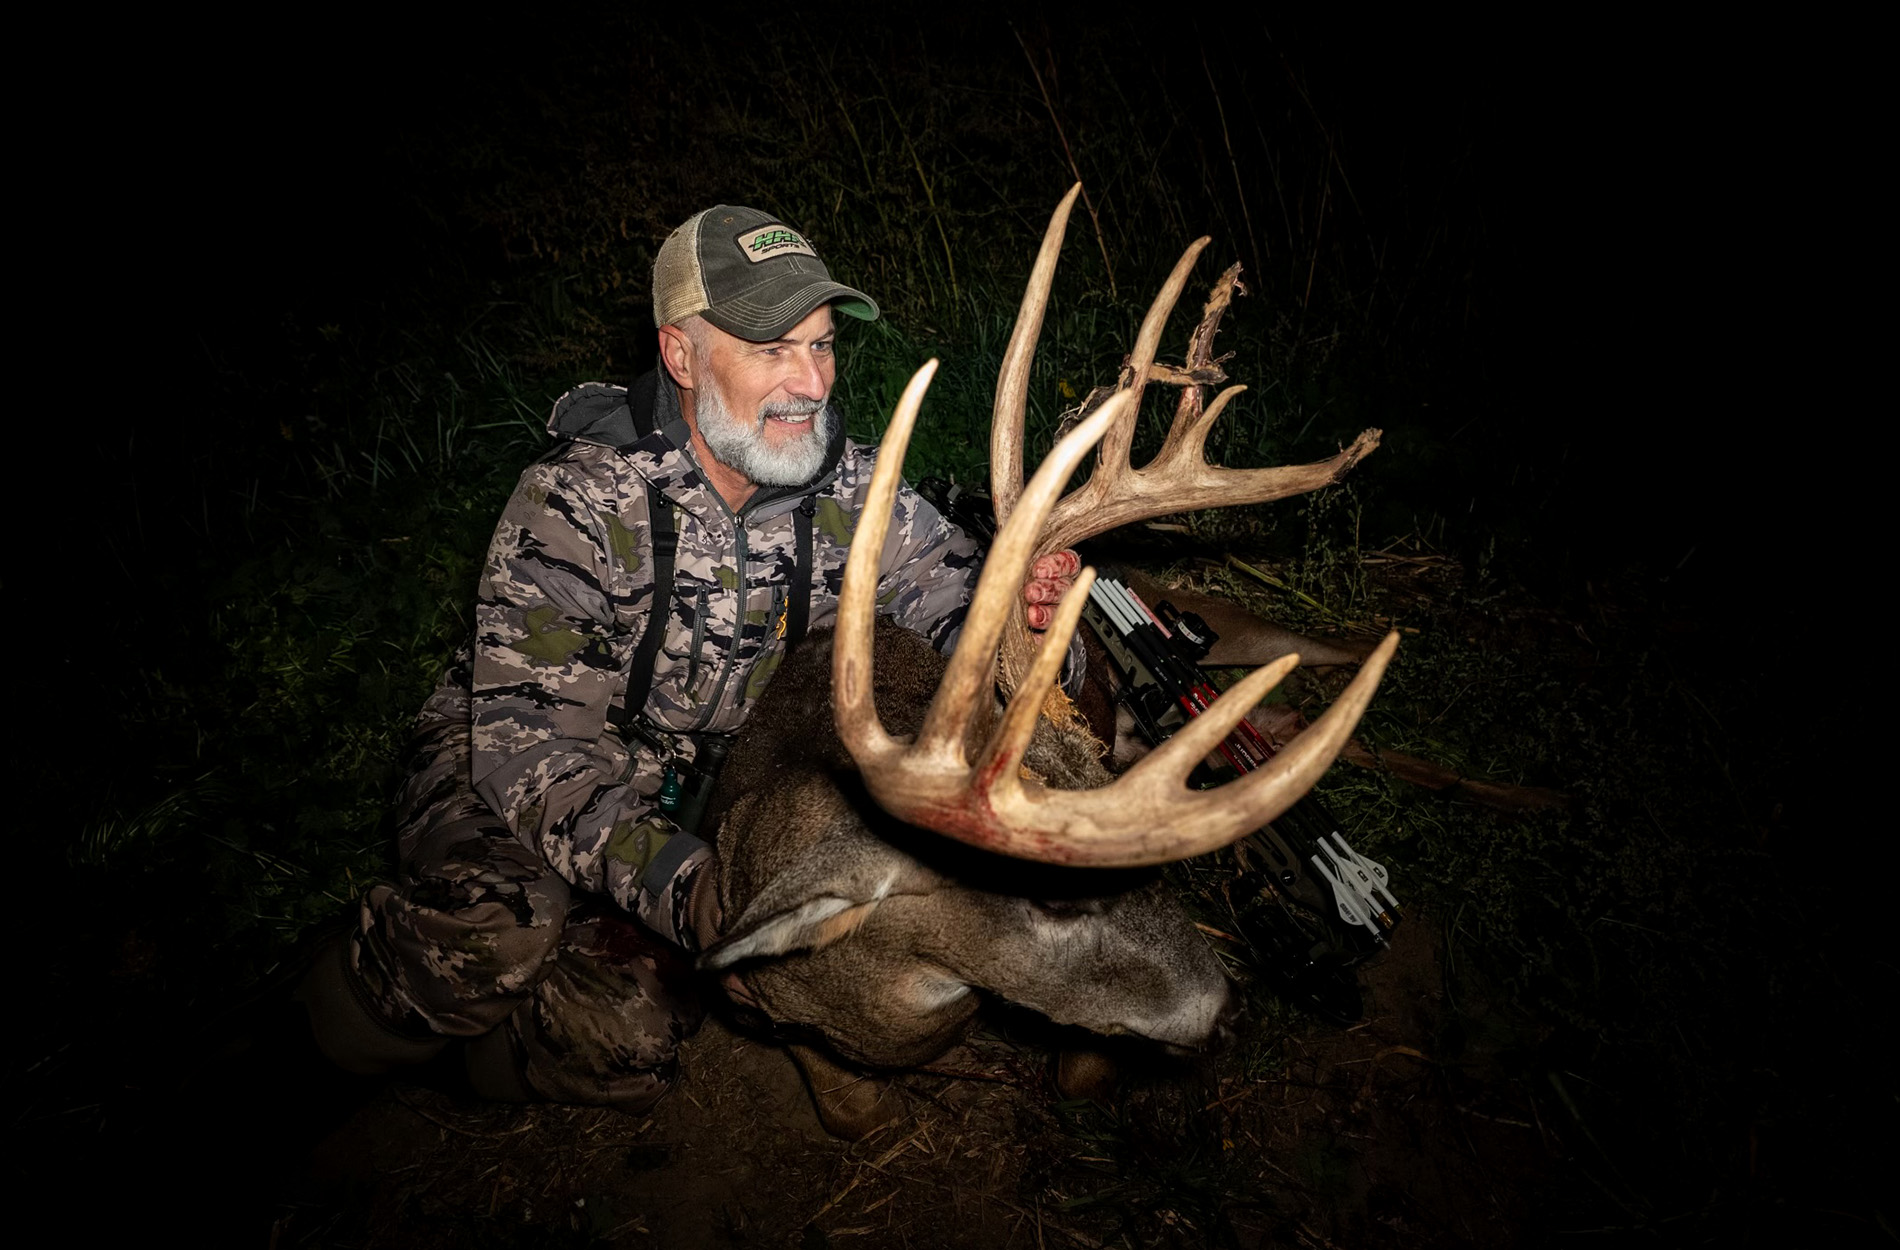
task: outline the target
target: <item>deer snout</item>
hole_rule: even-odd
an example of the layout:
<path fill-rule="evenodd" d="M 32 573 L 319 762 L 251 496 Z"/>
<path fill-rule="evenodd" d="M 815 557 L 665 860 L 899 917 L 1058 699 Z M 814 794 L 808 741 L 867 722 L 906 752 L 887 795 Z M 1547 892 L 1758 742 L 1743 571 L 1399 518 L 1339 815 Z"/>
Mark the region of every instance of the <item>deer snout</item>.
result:
<path fill-rule="evenodd" d="M 1199 991 L 1181 1012 L 1166 1022 L 1151 1021 L 1131 1030 L 1157 1044 L 1170 1057 L 1184 1060 L 1218 1053 L 1233 1043 L 1237 1036 L 1237 1023 L 1242 1012 L 1241 1000 L 1232 982 L 1223 975 L 1217 983 Z"/>

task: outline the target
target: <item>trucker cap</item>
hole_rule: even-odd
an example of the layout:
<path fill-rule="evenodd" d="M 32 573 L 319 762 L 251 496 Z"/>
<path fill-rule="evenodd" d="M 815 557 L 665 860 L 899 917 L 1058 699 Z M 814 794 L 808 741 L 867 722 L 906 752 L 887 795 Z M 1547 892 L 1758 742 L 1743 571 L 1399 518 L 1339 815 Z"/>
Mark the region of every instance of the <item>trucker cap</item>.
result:
<path fill-rule="evenodd" d="M 825 266 L 804 236 L 773 217 L 750 208 L 719 205 L 695 215 L 671 234 L 660 249 L 654 265 L 653 298 L 656 326 L 672 325 L 696 313 L 721 330 L 747 340 L 761 342 L 780 338 L 822 304 L 832 303 L 843 313 L 868 322 L 879 316 L 875 302 L 861 292 L 832 281 Z"/>

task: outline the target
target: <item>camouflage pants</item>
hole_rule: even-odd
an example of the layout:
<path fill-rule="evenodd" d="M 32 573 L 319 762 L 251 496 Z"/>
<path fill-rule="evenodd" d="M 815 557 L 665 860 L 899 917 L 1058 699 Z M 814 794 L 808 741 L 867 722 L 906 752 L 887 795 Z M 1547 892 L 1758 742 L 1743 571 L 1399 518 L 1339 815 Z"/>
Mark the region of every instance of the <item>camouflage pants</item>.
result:
<path fill-rule="evenodd" d="M 704 1014 L 692 989 L 688 959 L 608 900 L 577 893 L 514 835 L 469 787 L 469 725 L 465 714 L 432 721 L 415 739 L 416 760 L 398 802 L 400 867 L 396 883 L 377 886 L 366 897 L 346 952 L 347 976 L 360 1003 L 396 1035 L 474 1039 L 491 1067 L 499 1047 L 526 1097 L 643 1112 L 665 1092 L 676 1074 L 678 1044 L 697 1029 Z"/>

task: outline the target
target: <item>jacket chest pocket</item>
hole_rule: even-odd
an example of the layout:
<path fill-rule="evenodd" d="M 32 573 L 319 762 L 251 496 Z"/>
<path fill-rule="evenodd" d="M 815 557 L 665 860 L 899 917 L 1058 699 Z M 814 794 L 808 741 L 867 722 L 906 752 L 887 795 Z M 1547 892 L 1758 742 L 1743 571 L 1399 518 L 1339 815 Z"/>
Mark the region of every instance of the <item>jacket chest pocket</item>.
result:
<path fill-rule="evenodd" d="M 687 682 L 689 688 L 696 687 L 702 673 L 707 666 L 705 650 L 708 637 L 709 591 L 702 587 L 697 590 L 692 614 L 693 624 L 690 643 Z"/>
<path fill-rule="evenodd" d="M 689 583 L 677 584 L 667 603 L 670 619 L 660 649 L 662 663 L 657 668 L 652 701 L 676 712 L 697 709 L 712 695 L 721 657 L 717 642 L 718 634 L 713 617 L 715 603 L 713 587 Z"/>

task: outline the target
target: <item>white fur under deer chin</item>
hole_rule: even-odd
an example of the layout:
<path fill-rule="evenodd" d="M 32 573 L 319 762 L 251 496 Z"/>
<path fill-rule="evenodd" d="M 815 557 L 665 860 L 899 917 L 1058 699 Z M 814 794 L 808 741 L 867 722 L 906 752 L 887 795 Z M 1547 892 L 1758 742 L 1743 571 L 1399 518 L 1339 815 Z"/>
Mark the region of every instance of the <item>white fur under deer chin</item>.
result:
<path fill-rule="evenodd" d="M 702 437 L 718 461 L 761 486 L 799 486 L 814 480 L 822 469 L 833 432 L 834 412 L 821 400 L 793 400 L 764 404 L 755 419 L 747 421 L 734 415 L 716 386 L 710 380 L 695 393 L 695 419 Z M 768 422 L 782 427 L 776 440 L 767 434 Z"/>

